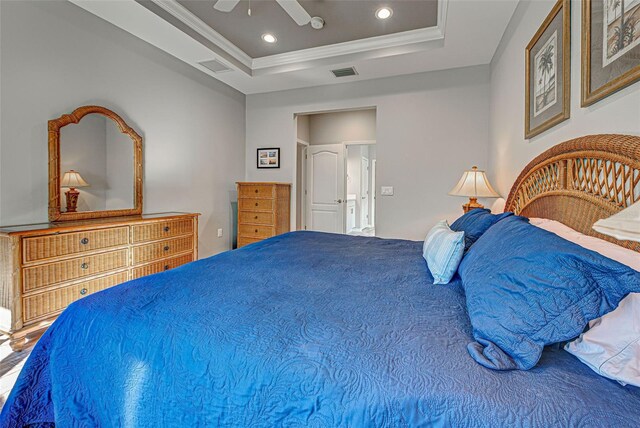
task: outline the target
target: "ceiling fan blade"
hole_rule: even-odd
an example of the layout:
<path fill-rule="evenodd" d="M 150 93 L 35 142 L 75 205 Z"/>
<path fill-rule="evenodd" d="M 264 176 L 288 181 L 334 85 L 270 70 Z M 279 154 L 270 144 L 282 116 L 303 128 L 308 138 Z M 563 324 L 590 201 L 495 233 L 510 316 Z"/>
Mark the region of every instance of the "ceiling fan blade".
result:
<path fill-rule="evenodd" d="M 219 0 L 215 3 L 214 8 L 217 10 L 223 12 L 229 12 L 233 10 L 235 6 L 239 3 L 240 0 Z"/>
<path fill-rule="evenodd" d="M 303 26 L 309 23 L 311 19 L 311 17 L 303 7 L 295 0 L 276 0 L 279 5 L 284 9 L 299 26 Z"/>

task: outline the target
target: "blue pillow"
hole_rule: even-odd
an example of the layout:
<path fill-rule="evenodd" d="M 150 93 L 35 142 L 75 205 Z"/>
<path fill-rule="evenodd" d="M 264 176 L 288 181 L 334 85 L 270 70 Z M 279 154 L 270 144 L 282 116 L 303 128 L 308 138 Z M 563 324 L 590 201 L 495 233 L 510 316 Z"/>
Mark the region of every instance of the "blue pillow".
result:
<path fill-rule="evenodd" d="M 455 231 L 463 231 L 465 235 L 465 253 L 470 248 L 473 243 L 477 240 L 493 225 L 504 218 L 513 215 L 513 213 L 509 212 L 494 215 L 487 209 L 476 208 L 466 213 L 455 221 L 450 227 Z"/>
<path fill-rule="evenodd" d="M 466 254 L 458 270 L 463 282 L 468 312 L 473 328 L 475 342 L 468 344 L 468 351 L 479 364 L 495 370 L 530 369 L 536 365 L 545 345 L 566 341 L 577 337 L 590 321 L 612 311 L 629 292 L 640 292 L 640 272 L 577 245 L 529 224 L 527 218 L 512 216 L 499 222 L 485 233 Z"/>
<path fill-rule="evenodd" d="M 448 284 L 455 273 L 463 256 L 464 248 L 464 232 L 452 232 L 445 220 L 437 223 L 429 232 L 423 244 L 423 256 L 434 279 L 434 284 Z"/>

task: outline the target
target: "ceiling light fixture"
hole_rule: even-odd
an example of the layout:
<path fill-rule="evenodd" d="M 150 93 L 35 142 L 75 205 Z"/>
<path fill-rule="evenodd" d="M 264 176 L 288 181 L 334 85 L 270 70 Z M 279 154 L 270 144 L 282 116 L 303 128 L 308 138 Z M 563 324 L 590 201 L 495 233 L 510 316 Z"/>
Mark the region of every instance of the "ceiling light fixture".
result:
<path fill-rule="evenodd" d="M 264 33 L 266 34 L 262 34 L 262 40 L 268 43 L 274 43 L 278 40 L 277 39 L 273 34 L 269 33 Z"/>
<path fill-rule="evenodd" d="M 377 10 L 375 14 L 376 18 L 381 20 L 385 20 L 391 17 L 393 13 L 392 9 L 388 7 L 382 7 Z"/>

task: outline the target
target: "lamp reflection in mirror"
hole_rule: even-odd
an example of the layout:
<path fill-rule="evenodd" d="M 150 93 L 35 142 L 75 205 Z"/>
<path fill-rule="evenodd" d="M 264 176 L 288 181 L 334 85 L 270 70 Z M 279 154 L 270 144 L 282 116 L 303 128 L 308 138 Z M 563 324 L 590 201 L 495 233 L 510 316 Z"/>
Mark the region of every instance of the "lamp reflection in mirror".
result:
<path fill-rule="evenodd" d="M 626 240 L 640 242 L 640 202 L 636 202 L 636 203 L 610 217 L 599 220 L 593 224 L 593 229 L 600 233 L 610 236 L 620 240 Z"/>
<path fill-rule="evenodd" d="M 65 193 L 67 205 L 67 212 L 77 212 L 77 207 L 79 192 L 75 189 L 78 187 L 86 187 L 90 185 L 83 179 L 79 173 L 73 170 L 68 170 L 70 171 L 65 172 L 62 178 L 61 183 L 61 188 L 69 188 L 69 190 Z"/>
<path fill-rule="evenodd" d="M 501 196 L 492 188 L 489 182 L 484 171 L 478 170 L 477 166 L 473 166 L 471 170 L 465 171 L 457 184 L 449 193 L 448 195 L 469 197 L 469 202 L 462 206 L 464 213 L 476 208 L 485 208 L 482 204 L 478 203 L 477 198 L 479 197 L 496 198 Z"/>

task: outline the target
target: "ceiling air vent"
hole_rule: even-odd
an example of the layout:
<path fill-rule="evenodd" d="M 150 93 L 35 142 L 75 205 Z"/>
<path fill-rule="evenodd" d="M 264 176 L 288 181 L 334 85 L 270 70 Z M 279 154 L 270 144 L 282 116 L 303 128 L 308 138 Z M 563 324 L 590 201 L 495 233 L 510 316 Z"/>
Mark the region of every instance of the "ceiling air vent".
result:
<path fill-rule="evenodd" d="M 217 60 L 213 60 L 199 62 L 199 64 L 215 73 L 221 73 L 231 71 L 233 70 L 221 62 Z"/>
<path fill-rule="evenodd" d="M 349 68 L 336 69 L 331 71 L 337 79 L 338 78 L 352 76 L 354 76 L 358 74 L 354 67 L 347 67 Z"/>

